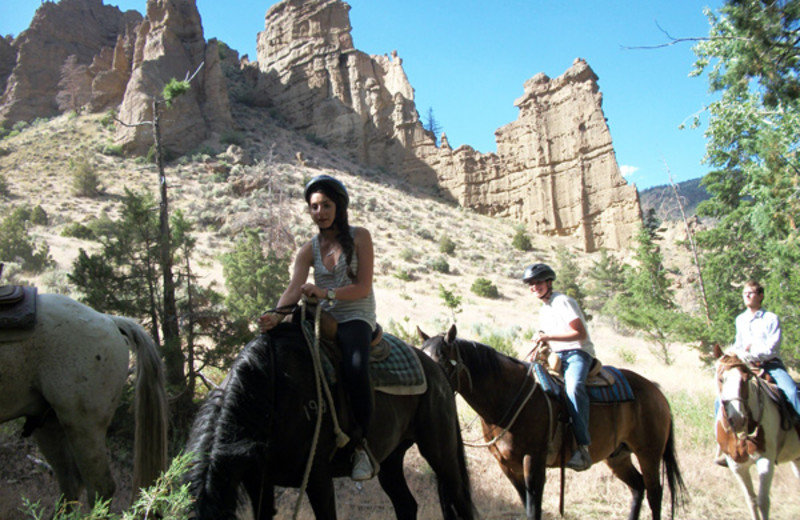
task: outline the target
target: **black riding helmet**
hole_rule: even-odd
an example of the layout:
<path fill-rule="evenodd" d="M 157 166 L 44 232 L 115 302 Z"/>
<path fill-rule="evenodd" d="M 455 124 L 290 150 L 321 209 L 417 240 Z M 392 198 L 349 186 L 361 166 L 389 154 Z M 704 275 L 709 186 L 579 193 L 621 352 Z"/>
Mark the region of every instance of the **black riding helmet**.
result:
<path fill-rule="evenodd" d="M 541 281 L 554 280 L 556 279 L 556 275 L 552 268 L 545 264 L 541 263 L 538 263 L 527 266 L 525 270 L 522 279 L 523 283 L 530 284 L 535 281 Z"/>
<path fill-rule="evenodd" d="M 324 188 L 337 194 L 343 205 L 342 209 L 346 209 L 349 203 L 349 195 L 343 183 L 334 177 L 327 175 L 318 175 L 310 180 L 305 187 L 304 194 L 306 202 L 309 203 L 311 194 L 317 191 L 321 188 Z"/>

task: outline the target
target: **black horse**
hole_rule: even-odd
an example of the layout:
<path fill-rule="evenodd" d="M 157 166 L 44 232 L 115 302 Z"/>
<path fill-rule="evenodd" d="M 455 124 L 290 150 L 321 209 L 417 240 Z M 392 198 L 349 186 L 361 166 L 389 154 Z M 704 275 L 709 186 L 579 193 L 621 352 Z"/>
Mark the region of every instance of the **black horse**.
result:
<path fill-rule="evenodd" d="M 274 486 L 301 488 L 315 432 L 317 406 L 326 406 L 318 402 L 311 355 L 298 325 L 283 324 L 250 342 L 236 360 L 224 388 L 212 391 L 195 420 L 188 447 L 196 456 L 189 478 L 197 518 L 219 520 L 233 518 L 239 501 L 239 488 L 243 487 L 258 520 L 271 518 L 275 515 Z M 420 452 L 436 474 L 441 508 L 445 519 L 473 519 L 474 511 L 453 393 L 443 371 L 427 356 L 414 348 L 427 377 L 427 390 L 421 395 L 398 396 L 375 392 L 375 408 L 367 441 L 375 457 L 380 463 L 379 482 L 391 500 L 398 519 L 416 519 L 417 504 L 408 487 L 403 472 L 403 458 L 408 448 L 416 442 Z M 305 491 L 317 519 L 336 519 L 333 478 L 350 475 L 350 449 L 337 450 L 331 417 L 326 409 Z"/>

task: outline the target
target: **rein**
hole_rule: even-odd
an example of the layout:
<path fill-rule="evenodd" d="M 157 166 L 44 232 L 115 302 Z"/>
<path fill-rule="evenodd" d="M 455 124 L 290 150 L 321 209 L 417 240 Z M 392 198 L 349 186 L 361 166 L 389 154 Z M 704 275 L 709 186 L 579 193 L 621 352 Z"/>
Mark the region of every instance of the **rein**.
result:
<path fill-rule="evenodd" d="M 742 369 L 747 376 L 744 388 L 748 395 L 740 396 L 727 400 L 727 402 L 741 402 L 747 418 L 755 423 L 754 431 L 750 432 L 735 432 L 731 424 L 726 409 L 722 405 L 722 425 L 725 431 L 732 432 L 741 440 L 745 440 L 755 436 L 764 414 L 764 390 L 760 387 L 764 384 L 751 368 L 744 363 L 730 363 L 726 365 L 720 365 L 719 370 L 720 373 L 736 368 Z M 759 413 L 757 419 L 754 415 L 753 411 L 749 405 L 749 384 L 752 379 L 755 379 L 755 387 Z"/>
<path fill-rule="evenodd" d="M 538 384 L 533 374 L 533 364 L 528 371 L 528 376 L 523 381 L 523 383 L 509 408 L 503 416 L 500 422 L 504 422 L 507 417 L 512 416 L 506 427 L 490 441 L 486 442 L 470 442 L 464 441 L 464 446 L 475 447 L 490 447 L 497 443 L 512 427 L 523 409 L 532 396 L 538 386 Z M 470 385 L 470 390 L 472 390 L 472 381 L 471 374 L 468 367 L 463 361 L 460 349 L 456 343 L 455 348 L 457 360 L 449 360 L 455 371 L 457 386 L 457 390 L 460 394 L 460 379 L 458 376 L 461 371 L 465 371 L 467 375 Z M 519 406 L 515 410 L 514 405 L 522 394 L 525 385 L 528 380 L 534 381 L 527 394 L 520 402 Z M 548 409 L 550 409 L 550 403 L 548 398 Z M 472 344 L 477 345 L 473 340 Z"/>
<path fill-rule="evenodd" d="M 341 448 L 349 442 L 349 438 L 341 429 L 338 422 L 338 418 L 333 398 L 323 372 L 319 350 L 319 343 L 321 335 L 320 327 L 322 307 L 317 305 L 315 311 L 314 339 L 310 338 L 305 329 L 301 326 L 312 357 L 317 398 L 317 417 L 309 455 L 294 510 L 293 519 L 297 519 L 308 482 L 315 454 L 317 449 L 323 416 L 322 395 L 324 389 L 326 399 L 330 407 L 337 447 Z M 301 321 L 305 319 L 305 315 L 308 310 L 308 301 L 305 297 L 300 304 L 302 311 Z M 290 306 L 294 311 L 297 305 L 279 307 L 280 310 Z M 274 312 L 283 312 L 279 310 Z"/>

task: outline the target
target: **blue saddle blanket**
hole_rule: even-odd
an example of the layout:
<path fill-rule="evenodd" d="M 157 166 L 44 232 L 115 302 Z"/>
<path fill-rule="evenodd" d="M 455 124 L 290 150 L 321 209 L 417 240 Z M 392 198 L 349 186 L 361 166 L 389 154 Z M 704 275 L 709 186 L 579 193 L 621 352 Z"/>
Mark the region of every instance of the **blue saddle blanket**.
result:
<path fill-rule="evenodd" d="M 608 370 L 613 376 L 615 380 L 613 385 L 600 386 L 590 385 L 586 386 L 589 397 L 591 402 L 604 403 L 622 402 L 631 401 L 635 399 L 633 392 L 627 379 L 617 368 L 610 366 L 604 365 L 604 369 Z M 563 388 L 540 363 L 534 363 L 534 372 L 537 380 L 545 392 L 556 397 L 560 397 Z"/>

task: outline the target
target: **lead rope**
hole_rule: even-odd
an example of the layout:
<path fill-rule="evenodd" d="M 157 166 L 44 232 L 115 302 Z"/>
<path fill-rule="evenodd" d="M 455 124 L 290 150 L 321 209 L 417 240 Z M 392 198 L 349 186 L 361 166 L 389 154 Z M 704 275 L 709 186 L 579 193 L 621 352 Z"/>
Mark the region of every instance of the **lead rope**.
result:
<path fill-rule="evenodd" d="M 523 409 L 537 388 L 538 384 L 534 377 L 532 387 L 515 412 L 508 425 L 497 435 L 489 442 L 481 443 L 464 442 L 464 446 L 475 447 L 491 447 L 501 439 L 510 429 L 513 425 Z M 548 408 L 550 408 L 549 400 L 547 400 L 548 404 Z"/>
<path fill-rule="evenodd" d="M 313 340 L 309 338 L 305 329 L 300 325 L 310 351 L 313 365 L 317 399 L 317 418 L 310 451 L 294 511 L 293 519 L 297 519 L 309 478 L 318 443 L 322 420 L 323 410 L 323 388 L 330 408 L 336 437 L 337 447 L 341 448 L 349 442 L 349 438 L 340 428 L 333 399 L 322 369 L 319 353 L 319 339 L 321 335 L 321 305 L 316 305 Z M 301 304 L 302 308 L 301 325 L 305 318 L 307 307 L 305 298 Z"/>

